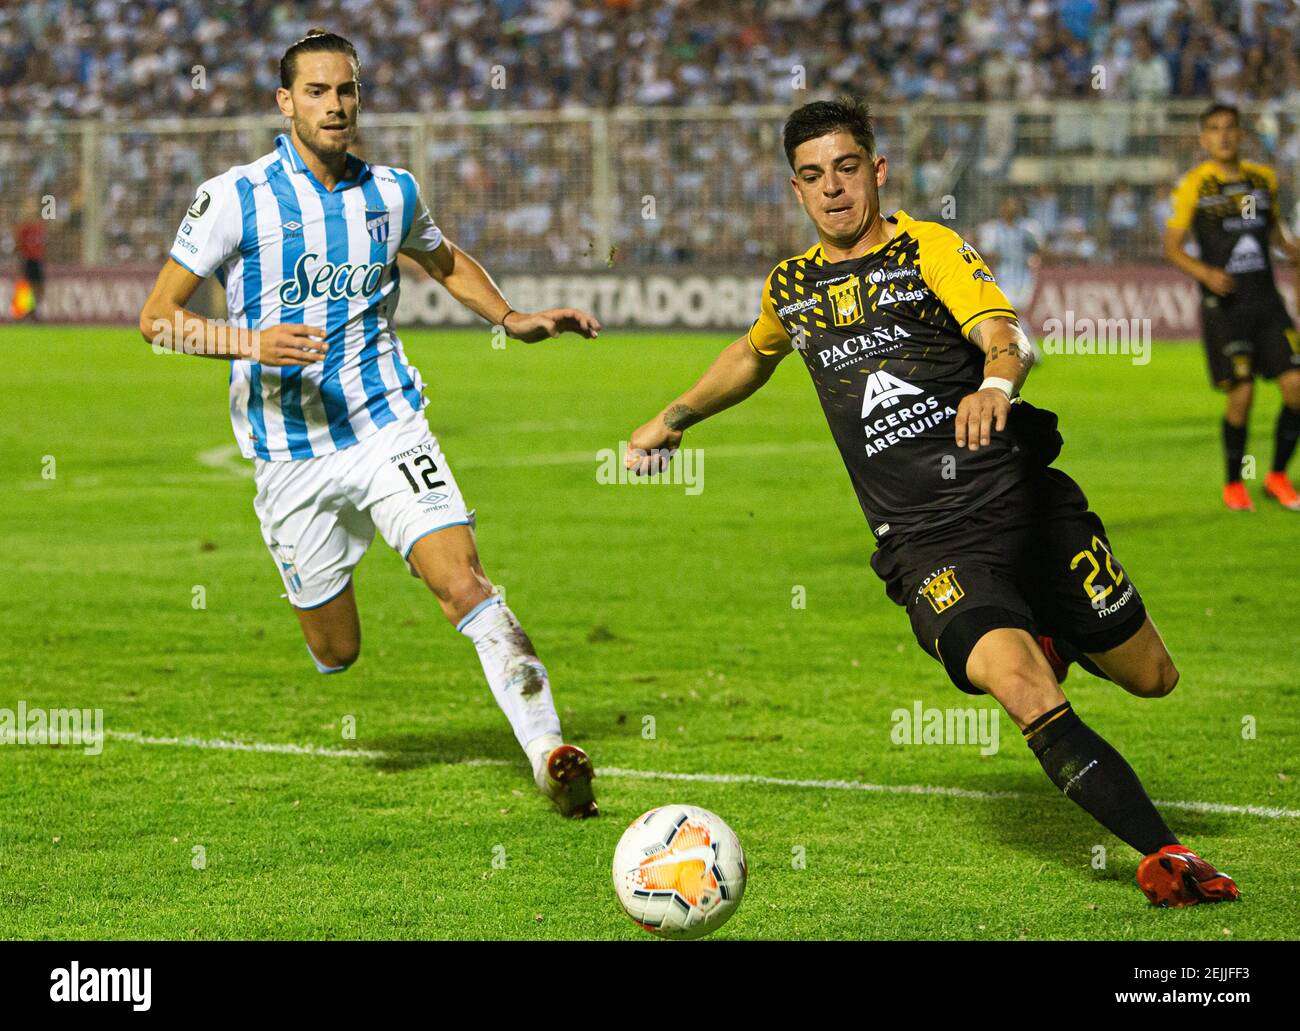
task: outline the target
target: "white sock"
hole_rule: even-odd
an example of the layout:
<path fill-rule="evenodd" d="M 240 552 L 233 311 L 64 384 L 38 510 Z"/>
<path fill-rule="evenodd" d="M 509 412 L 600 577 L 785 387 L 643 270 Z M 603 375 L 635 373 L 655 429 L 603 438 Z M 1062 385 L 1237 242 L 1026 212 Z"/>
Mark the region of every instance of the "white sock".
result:
<path fill-rule="evenodd" d="M 562 742 L 560 722 L 551 694 L 546 668 L 531 652 L 520 623 L 498 595 L 480 602 L 458 625 L 456 630 L 473 640 L 493 696 L 509 721 L 517 740 L 535 769 L 540 758 Z"/>

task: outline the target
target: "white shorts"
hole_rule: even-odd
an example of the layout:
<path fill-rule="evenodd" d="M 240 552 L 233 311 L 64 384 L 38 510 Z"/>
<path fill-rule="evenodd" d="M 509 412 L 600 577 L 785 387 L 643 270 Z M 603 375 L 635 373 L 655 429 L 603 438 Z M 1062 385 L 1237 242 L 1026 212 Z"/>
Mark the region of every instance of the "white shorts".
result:
<path fill-rule="evenodd" d="M 318 608 L 343 591 L 378 530 L 386 542 L 406 560 L 418 539 L 441 528 L 472 523 L 460 491 L 422 412 L 386 426 L 346 449 L 306 459 L 283 461 L 255 460 L 256 510 L 266 544 L 277 563 L 291 604 L 300 609 Z"/>

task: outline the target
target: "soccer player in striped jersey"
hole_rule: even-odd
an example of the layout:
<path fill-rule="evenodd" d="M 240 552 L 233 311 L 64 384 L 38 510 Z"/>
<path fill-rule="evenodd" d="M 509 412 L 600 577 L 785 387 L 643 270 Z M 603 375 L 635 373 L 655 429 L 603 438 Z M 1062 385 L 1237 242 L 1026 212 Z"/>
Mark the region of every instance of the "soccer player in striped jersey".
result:
<path fill-rule="evenodd" d="M 178 231 L 173 248 L 140 315 L 145 338 L 176 350 L 230 361 L 230 413 L 240 450 L 255 463 L 256 513 L 319 672 L 342 673 L 359 657 L 360 625 L 352 585 L 352 572 L 378 530 L 436 596 L 445 617 L 473 642 L 492 691 L 531 763 L 537 785 L 567 816 L 596 816 L 591 761 L 581 749 L 564 743 L 546 672 L 529 638 L 485 574 L 476 551 L 472 516 L 424 415 L 423 383 L 392 326 L 399 291 L 398 253 L 411 257 L 467 307 L 520 341 L 536 341 L 568 331 L 594 338 L 600 326 L 592 315 L 572 309 L 513 311 L 480 264 L 442 237 L 409 171 L 365 162 L 347 151 L 357 133 L 360 91 L 358 55 L 347 39 L 315 29 L 284 53 L 277 103 L 291 125 L 271 153 L 203 182 Z M 231 328 L 184 309 L 197 287 L 211 274 L 225 287 Z"/>
<path fill-rule="evenodd" d="M 1021 216 L 1017 199 L 1009 195 L 999 204 L 999 217 L 986 223 L 979 228 L 978 237 L 980 251 L 992 267 L 998 268 L 999 285 L 1010 302 L 1019 310 L 1027 308 L 1032 300 L 1037 270 L 1040 264 L 1041 244 L 1036 234 Z"/>
<path fill-rule="evenodd" d="M 1300 242 L 1291 235 L 1279 209 L 1276 173 L 1271 167 L 1240 158 L 1243 133 L 1237 108 L 1216 102 L 1200 116 L 1200 145 L 1209 158 L 1186 174 L 1172 194 L 1173 209 L 1165 231 L 1164 252 L 1167 260 L 1200 283 L 1203 340 L 1212 383 L 1227 396 L 1221 431 L 1226 462 L 1223 504 L 1232 511 L 1252 511 L 1254 507 L 1242 477 L 1255 376 L 1277 380 L 1283 404 L 1276 422 L 1272 465 L 1262 484 L 1264 494 L 1287 509 L 1300 512 L 1300 496 L 1285 471 L 1300 439 L 1300 337 L 1274 281 L 1270 247 L 1276 245 L 1287 253 L 1294 268 L 1300 301 Z M 1189 232 L 1199 245 L 1199 259 L 1182 249 Z"/>
<path fill-rule="evenodd" d="M 1128 571 L 1114 554 L 1103 525 L 1074 480 L 1051 465 L 1061 447 L 1055 416 L 1016 399 L 1033 359 L 1014 309 L 978 252 L 947 226 L 910 218 L 903 210 L 882 218 L 879 194 L 887 175 L 865 104 L 851 100 L 806 104 L 787 119 L 783 137 L 793 193 L 820 237 L 807 251 L 780 262 L 768 277 L 752 329 L 724 350 L 696 384 L 632 434 L 626 464 L 639 473 L 658 471 L 679 445 L 685 429 L 744 400 L 764 385 L 784 357 L 797 353 L 807 368 L 877 546 L 870 562 L 891 601 L 906 609 L 916 641 L 965 693 L 992 695 L 1014 720 L 1049 779 L 1069 798 L 1142 855 L 1137 882 L 1153 904 L 1179 906 L 1237 898 L 1236 885 L 1185 846 L 1170 830 L 1126 760 L 1076 714 L 1060 688 L 1071 660 L 1142 698 L 1167 696 L 1179 675 Z M 818 534 L 817 512 L 795 498 L 774 507 L 756 533 Z"/>

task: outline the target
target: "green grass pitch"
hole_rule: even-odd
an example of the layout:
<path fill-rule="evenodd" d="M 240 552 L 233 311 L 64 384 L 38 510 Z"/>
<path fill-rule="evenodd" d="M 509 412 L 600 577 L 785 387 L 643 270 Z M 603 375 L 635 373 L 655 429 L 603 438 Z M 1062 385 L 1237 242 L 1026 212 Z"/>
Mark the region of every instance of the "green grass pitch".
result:
<path fill-rule="evenodd" d="M 227 420 L 223 363 L 152 354 L 132 331 L 47 326 L 0 330 L 7 368 L 0 455 L 5 562 L 0 577 L 1 706 L 103 708 L 106 729 L 117 734 L 370 750 L 374 758 L 218 750 L 110 738 L 98 757 L 74 747 L 0 745 L 0 938 L 647 938 L 621 912 L 610 888 L 609 859 L 623 827 L 645 809 L 678 799 L 716 810 L 738 831 L 751 865 L 746 901 L 717 938 L 1297 938 L 1296 818 L 1169 808 L 1171 826 L 1243 887 L 1241 904 L 1153 911 L 1132 882 L 1137 856 L 1058 795 L 1004 716 L 1000 750 L 891 744 L 894 709 L 973 705 L 914 644 L 903 611 L 890 604 L 867 564 L 872 543 L 804 372 L 792 359 L 755 398 L 687 435 L 704 456 L 704 487 L 599 484 L 596 458 L 695 379 L 727 336 L 615 333 L 493 350 L 487 331 L 409 332 L 406 346 L 430 385 L 428 417 L 478 518 L 481 554 L 548 663 L 567 735 L 619 774 L 598 778 L 602 818 L 581 825 L 559 819 L 536 793 L 468 642 L 444 623 L 432 599 L 379 540 L 356 574 L 364 637 L 360 663 L 342 676 L 314 672 L 254 519 L 251 480 L 239 477 Z M 1220 508 L 1219 410 L 1196 346 L 1158 343 L 1148 366 L 1100 355 L 1052 358 L 1032 374 L 1027 396 L 1060 413 L 1066 445 L 1058 464 L 1080 481 L 1140 588 L 1184 675 L 1171 697 L 1144 702 L 1075 669 L 1065 687 L 1080 713 L 1130 760 L 1155 799 L 1299 810 L 1296 578 L 1300 517 L 1264 505 L 1252 516 Z M 670 782 L 626 770 L 965 788 L 972 798 L 755 783 Z M 1262 386 L 1248 451 L 1267 469 L 1278 394 Z"/>

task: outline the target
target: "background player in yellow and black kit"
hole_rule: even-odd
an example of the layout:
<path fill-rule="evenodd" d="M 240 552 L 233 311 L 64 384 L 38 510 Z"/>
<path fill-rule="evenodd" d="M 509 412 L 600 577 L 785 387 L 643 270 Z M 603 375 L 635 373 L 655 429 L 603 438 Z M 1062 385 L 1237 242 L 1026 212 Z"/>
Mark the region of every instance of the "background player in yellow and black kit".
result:
<path fill-rule="evenodd" d="M 1285 471 L 1300 436 L 1300 339 L 1275 284 L 1269 248 L 1275 244 L 1287 252 L 1297 271 L 1297 296 L 1300 300 L 1300 247 L 1289 233 L 1279 212 L 1276 174 L 1271 167 L 1239 158 L 1243 134 L 1237 108 L 1215 103 L 1200 116 L 1200 144 L 1210 157 L 1184 176 L 1173 194 L 1173 211 L 1167 225 L 1164 246 L 1166 259 L 1201 283 L 1202 329 L 1212 383 L 1228 396 L 1222 430 L 1227 466 L 1223 500 L 1232 511 L 1254 509 L 1241 475 L 1255 375 L 1277 380 L 1284 402 L 1276 424 L 1273 464 L 1264 481 L 1264 492 L 1289 509 L 1300 511 L 1300 498 Z M 1184 252 L 1183 244 L 1190 231 L 1199 246 L 1200 260 Z"/>
<path fill-rule="evenodd" d="M 783 134 L 795 196 L 817 229 L 819 243 L 774 268 L 764 288 L 760 314 L 749 333 L 726 348 L 697 384 L 631 435 L 626 463 L 641 473 L 659 471 L 689 426 L 748 397 L 766 382 L 785 355 L 797 350 L 807 367 L 878 547 L 871 561 L 892 600 L 907 609 L 917 640 L 963 691 L 992 694 L 1020 727 L 1048 776 L 1072 800 L 1143 855 L 1137 882 L 1155 904 L 1183 905 L 1238 897 L 1235 884 L 1177 841 L 1125 760 L 1075 715 L 1059 686 L 1071 658 L 1144 698 L 1167 694 L 1177 682 L 1177 672 L 1127 572 L 1113 555 L 1103 526 L 1072 479 L 1048 465 L 1061 445 L 1052 414 L 1013 400 L 1033 358 L 1014 311 L 978 253 L 948 228 L 899 213 L 881 219 L 878 191 L 887 178 L 864 103 L 848 100 L 808 104 L 790 115 Z"/>

